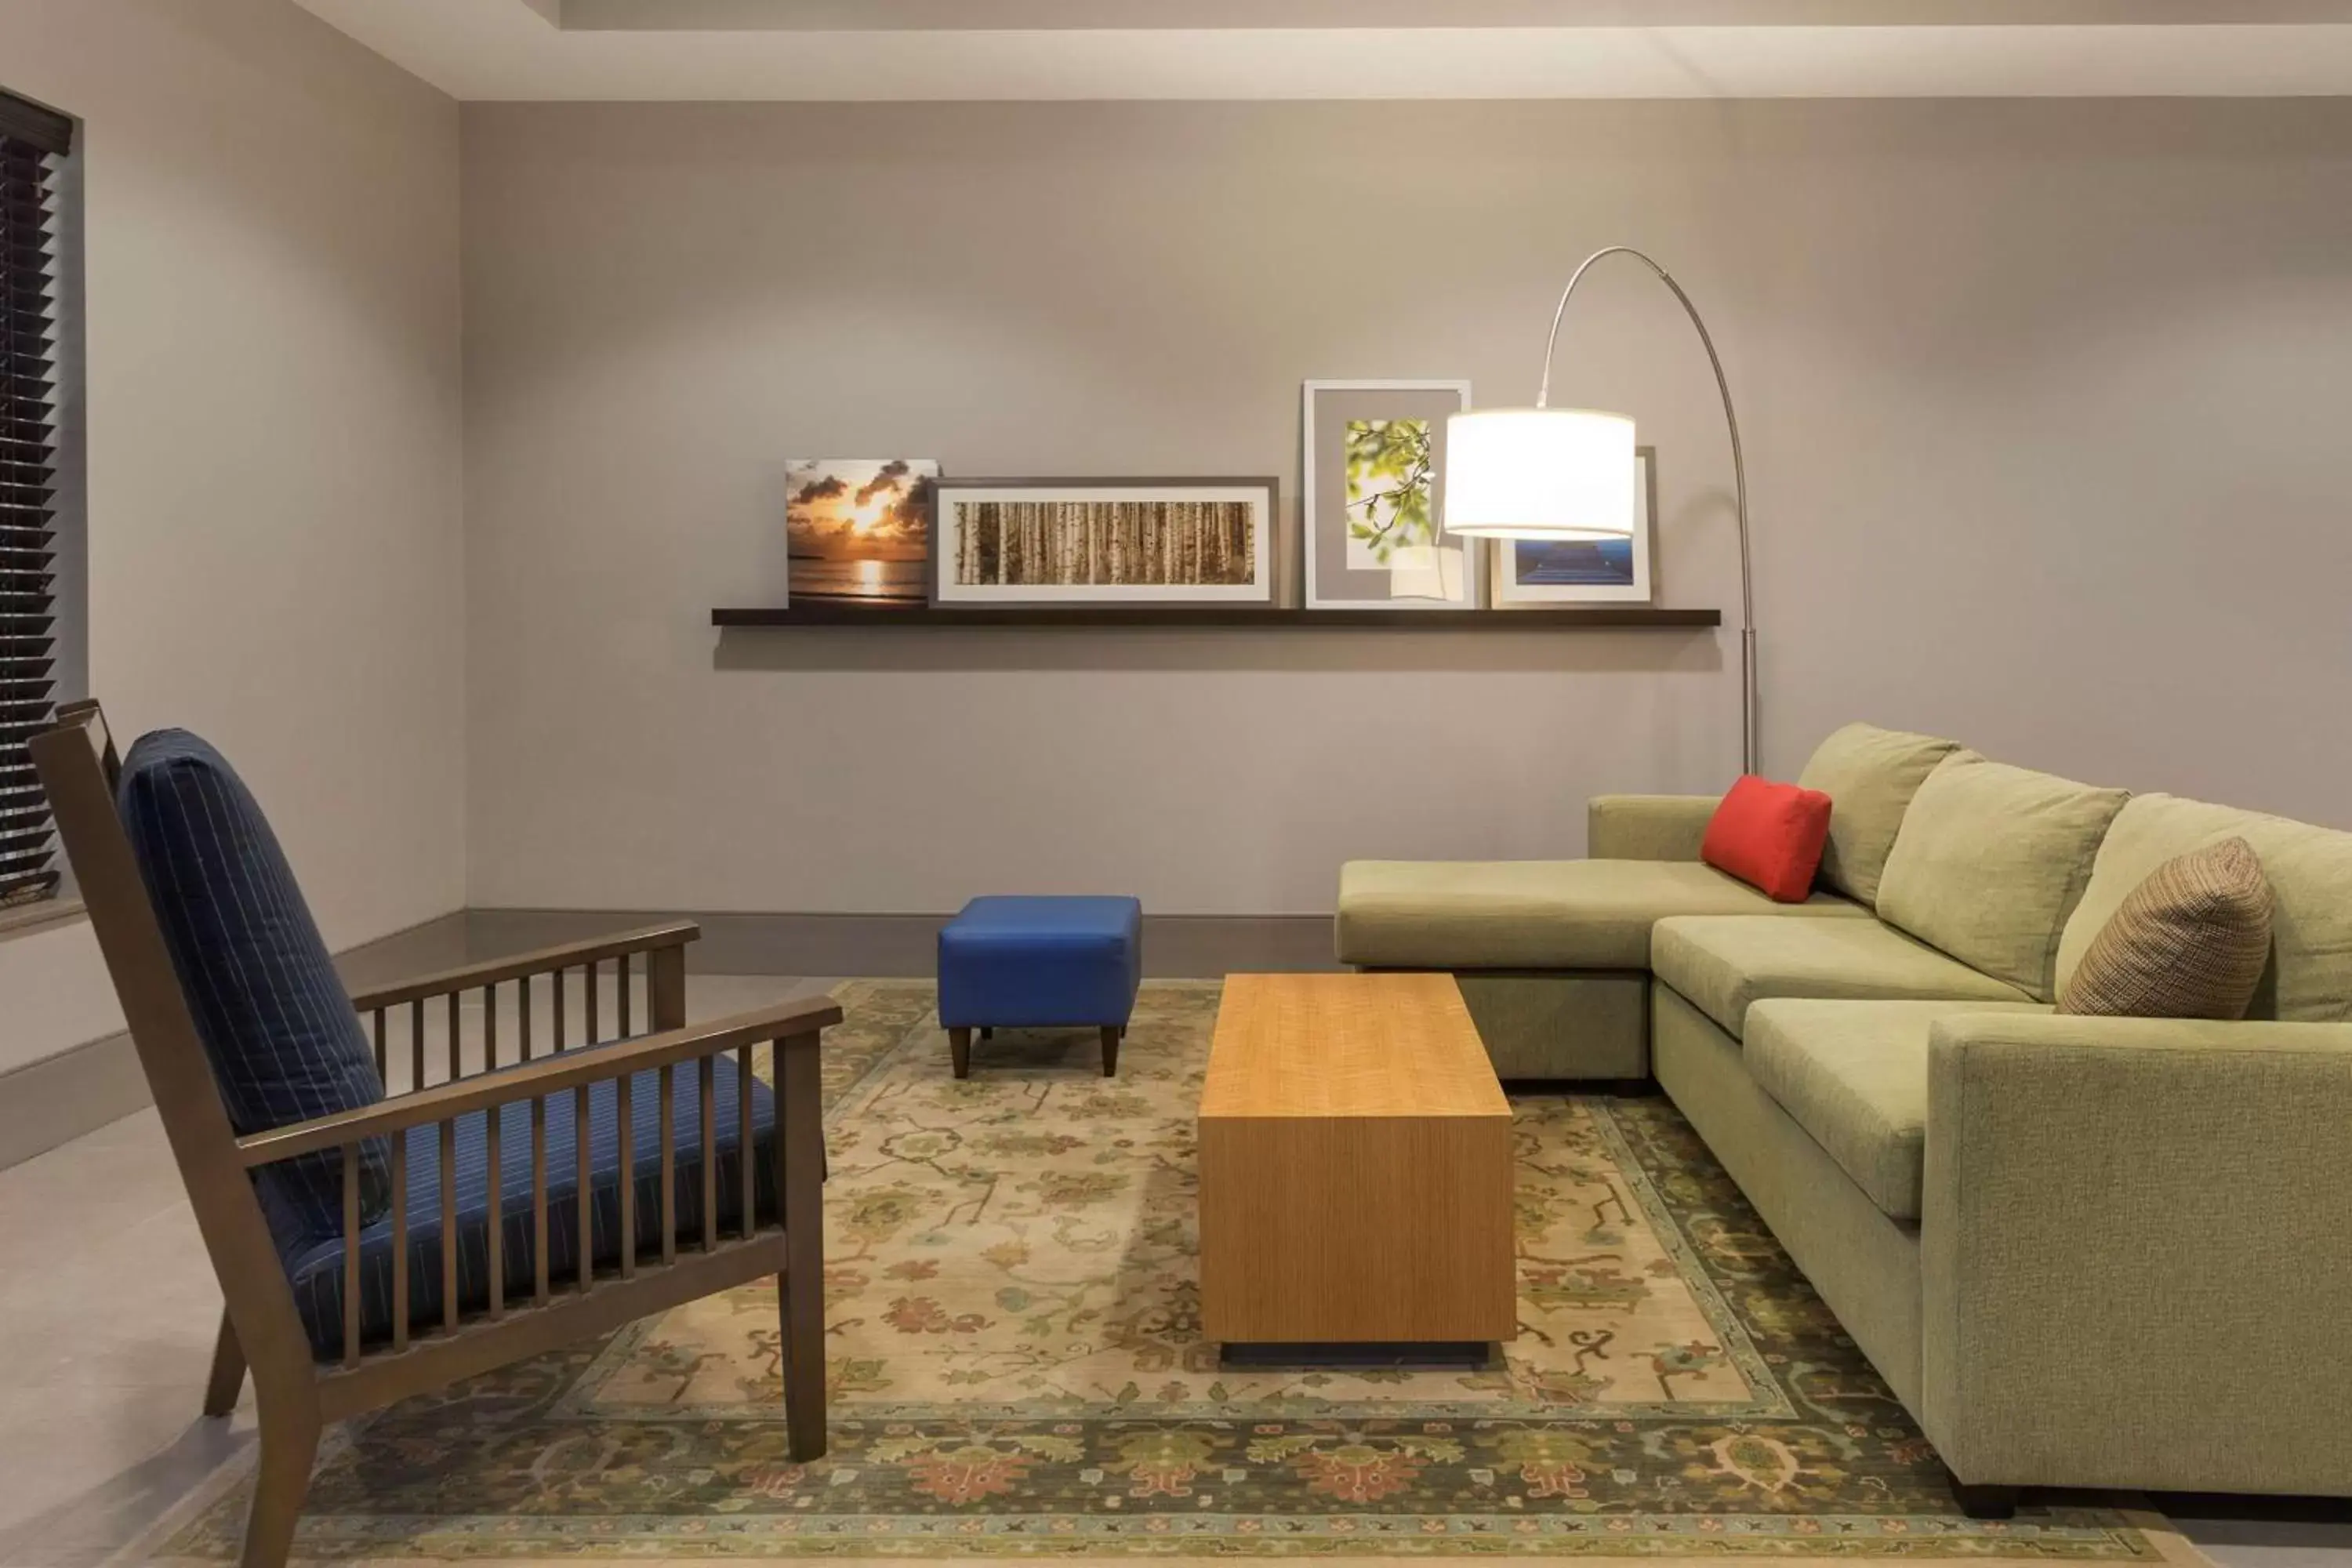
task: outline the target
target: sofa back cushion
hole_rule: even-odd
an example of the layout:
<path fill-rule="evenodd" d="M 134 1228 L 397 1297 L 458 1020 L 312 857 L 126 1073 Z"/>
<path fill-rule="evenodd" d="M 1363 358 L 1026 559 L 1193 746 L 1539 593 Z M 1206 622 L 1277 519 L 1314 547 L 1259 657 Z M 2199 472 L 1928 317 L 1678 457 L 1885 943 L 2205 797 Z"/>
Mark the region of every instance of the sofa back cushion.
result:
<path fill-rule="evenodd" d="M 2100 842 L 2129 795 L 1989 761 L 1973 752 L 1959 751 L 1941 763 L 1914 796 L 1880 883 L 1880 917 L 1981 972 L 2018 986 L 2037 1001 L 2052 1002 L 2056 992 L 2059 940 L 2084 893 Z"/>
<path fill-rule="evenodd" d="M 226 759 L 199 737 L 168 729 L 142 736 L 122 762 L 117 806 L 230 1123 L 240 1136 L 370 1105 L 384 1099 L 384 1089 L 359 1020 L 273 831 L 253 795 Z M 281 1241 L 341 1233 L 341 1152 L 330 1150 L 263 1167 L 256 1173 Z M 361 1143 L 362 1218 L 371 1222 L 390 1206 L 389 1152 L 383 1139 Z"/>
<path fill-rule="evenodd" d="M 2057 979 L 2062 987 L 2072 979 L 2095 938 L 2136 888 L 2158 866 L 2176 857 L 2235 837 L 2244 839 L 2259 858 L 2273 895 L 2271 959 L 2245 1016 L 2251 1018 L 2306 1022 L 2352 1021 L 2352 834 L 2233 808 L 2159 794 L 2137 796 L 2117 815 L 2096 856 L 2088 884 L 2058 947 Z"/>
<path fill-rule="evenodd" d="M 1833 809 L 1819 870 L 1820 884 L 1868 906 L 1875 906 L 1885 862 L 1916 790 L 1944 759 L 1959 749 L 1955 742 L 1919 734 L 1881 729 L 1866 723 L 1850 723 L 1821 742 L 1797 780 L 1801 787 L 1829 795 Z"/>

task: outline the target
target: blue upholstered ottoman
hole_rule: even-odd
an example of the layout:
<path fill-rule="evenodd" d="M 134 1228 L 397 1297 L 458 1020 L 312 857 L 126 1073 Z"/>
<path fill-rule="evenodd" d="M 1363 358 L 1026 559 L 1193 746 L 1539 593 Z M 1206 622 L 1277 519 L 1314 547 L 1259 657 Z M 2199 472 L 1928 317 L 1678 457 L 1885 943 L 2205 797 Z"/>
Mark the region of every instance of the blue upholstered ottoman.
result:
<path fill-rule="evenodd" d="M 1141 975 L 1139 901 L 1131 898 L 1074 897 L 985 897 L 972 900 L 942 929 L 939 941 L 939 990 L 940 1023 L 949 1030 L 954 1077 L 968 1078 L 972 1032 L 1003 1027 L 1097 1026 L 1101 1030 L 1103 1074 L 1115 1075 L 1118 1045 L 1131 1015 Z"/>

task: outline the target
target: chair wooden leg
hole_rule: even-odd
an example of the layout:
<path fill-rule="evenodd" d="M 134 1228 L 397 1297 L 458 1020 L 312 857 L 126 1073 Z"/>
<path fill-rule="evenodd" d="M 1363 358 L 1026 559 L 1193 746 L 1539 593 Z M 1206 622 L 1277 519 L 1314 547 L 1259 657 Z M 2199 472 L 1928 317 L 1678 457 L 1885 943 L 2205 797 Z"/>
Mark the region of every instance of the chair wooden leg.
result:
<path fill-rule="evenodd" d="M 240 1394 L 247 1369 L 245 1357 L 230 1318 L 225 1309 L 220 1324 L 203 1409 L 207 1417 L 224 1417 L 232 1414 Z"/>
<path fill-rule="evenodd" d="M 972 1031 L 968 1028 L 953 1028 L 949 1031 L 953 1077 L 960 1079 L 969 1078 Z"/>
<path fill-rule="evenodd" d="M 1124 1032 L 1120 1026 L 1108 1026 L 1101 1028 L 1102 1074 L 1107 1078 L 1115 1076 L 1120 1040 Z"/>
<path fill-rule="evenodd" d="M 782 1152 L 781 1205 L 785 1232 L 786 1268 L 779 1282 L 788 1449 L 793 1461 L 805 1464 L 824 1456 L 827 1447 L 826 1382 L 824 1328 L 820 1063 L 815 1035 L 779 1045 L 779 1125 Z"/>
<path fill-rule="evenodd" d="M 253 1498 L 240 1561 L 241 1568 L 285 1568 L 316 1458 L 320 1430 L 315 1413 L 305 1409 L 290 1414 L 265 1401 L 259 1412 L 259 1454 Z"/>

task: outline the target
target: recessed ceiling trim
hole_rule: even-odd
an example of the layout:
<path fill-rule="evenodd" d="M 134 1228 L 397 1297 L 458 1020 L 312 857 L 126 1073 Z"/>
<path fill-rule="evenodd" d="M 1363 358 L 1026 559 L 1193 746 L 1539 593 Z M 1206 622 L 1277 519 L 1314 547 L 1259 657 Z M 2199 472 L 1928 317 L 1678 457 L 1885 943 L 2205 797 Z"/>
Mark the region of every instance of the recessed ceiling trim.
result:
<path fill-rule="evenodd" d="M 2278 24 L 2352 22 L 2348 0 L 527 0 L 544 13 L 560 12 L 562 26 L 580 31 L 1166 30 L 1311 28 L 1829 26 L 1839 26 Z"/>
<path fill-rule="evenodd" d="M 310 10 L 415 74 L 465 100 L 983 101 L 1116 100 L 1694 99 L 2352 95 L 2352 24 L 2278 23 L 2156 26 L 2040 25 L 1251 28 L 791 31 L 581 31 L 551 26 L 531 0 L 299 0 Z"/>

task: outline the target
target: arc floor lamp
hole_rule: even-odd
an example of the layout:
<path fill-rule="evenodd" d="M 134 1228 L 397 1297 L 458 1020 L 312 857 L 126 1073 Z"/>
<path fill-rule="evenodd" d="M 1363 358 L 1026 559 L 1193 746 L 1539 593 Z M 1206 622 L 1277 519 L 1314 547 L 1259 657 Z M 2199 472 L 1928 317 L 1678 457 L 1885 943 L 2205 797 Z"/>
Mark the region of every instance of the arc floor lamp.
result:
<path fill-rule="evenodd" d="M 1696 329 L 1713 371 L 1729 432 L 1734 471 L 1742 615 L 1740 638 L 1743 772 L 1756 773 L 1759 724 L 1748 513 L 1740 433 L 1723 364 L 1702 317 L 1685 290 L 1662 265 L 1637 248 L 1616 245 L 1596 251 L 1579 266 L 1560 296 L 1547 343 L 1542 377 L 1533 407 L 1475 410 L 1448 419 L 1449 467 L 1444 488 L 1444 529 L 1457 535 L 1510 540 L 1555 541 L 1630 537 L 1633 527 L 1637 478 L 1634 422 L 1624 415 L 1548 406 L 1553 354 L 1569 301 L 1590 268 L 1608 257 L 1623 256 L 1642 263 L 1673 292 Z"/>

